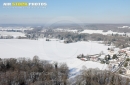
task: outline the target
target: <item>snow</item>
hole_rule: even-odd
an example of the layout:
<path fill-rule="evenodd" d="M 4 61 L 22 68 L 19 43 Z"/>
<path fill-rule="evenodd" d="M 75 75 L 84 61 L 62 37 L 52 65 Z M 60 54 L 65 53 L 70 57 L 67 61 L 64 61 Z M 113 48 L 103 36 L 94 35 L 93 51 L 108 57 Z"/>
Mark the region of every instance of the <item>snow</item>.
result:
<path fill-rule="evenodd" d="M 87 42 L 83 41 L 74 43 L 66 44 L 62 43 L 59 41 L 55 40 L 51 41 L 47 41 L 44 39 L 35 40 L 19 39 L 0 39 L 0 58 L 17 58 L 21 57 L 30 58 L 32 59 L 35 55 L 39 56 L 40 59 L 44 60 L 48 60 L 52 62 L 56 61 L 60 63 L 61 63 L 65 62 L 68 66 L 71 72 L 71 75 L 73 75 L 80 71 L 80 69 L 84 66 L 86 66 L 88 68 L 93 68 L 106 69 L 107 65 L 102 64 L 97 62 L 89 61 L 81 61 L 81 60 L 76 58 L 77 56 L 78 55 L 83 53 L 84 55 L 91 54 L 97 54 L 101 52 L 102 50 L 104 53 L 108 53 L 108 52 L 107 48 L 109 47 L 102 44 L 98 44 L 97 42 L 90 42 L 92 41 Z M 76 70 L 73 70 L 74 69 Z"/>
<path fill-rule="evenodd" d="M 72 32 L 77 33 L 78 31 L 79 30 L 75 30 L 65 29 L 58 28 L 53 31 L 64 32 Z"/>
<path fill-rule="evenodd" d="M 130 28 L 129 26 L 123 26 L 121 27 L 117 27 L 120 28 Z"/>
<path fill-rule="evenodd" d="M 103 59 L 105 58 L 105 55 L 102 55 L 98 58 Z"/>
<path fill-rule="evenodd" d="M 99 33 L 99 34 L 103 33 L 103 30 L 85 30 L 79 33 L 90 33 L 88 34 Z"/>
<path fill-rule="evenodd" d="M 21 29 L 21 31 L 28 30 L 32 30 L 34 28 L 28 27 L 0 27 L 0 30 L 4 31 L 11 30 L 16 30 L 20 31 Z"/>
<path fill-rule="evenodd" d="M 91 34 L 96 33 L 106 35 L 116 34 L 123 35 L 125 33 L 114 32 L 110 30 L 106 32 L 103 32 L 103 30 L 85 30 L 79 33 L 86 33 Z"/>
<path fill-rule="evenodd" d="M 25 34 L 20 32 L 12 32 L 0 31 L 0 35 L 3 36 L 12 36 L 16 38 L 17 37 L 22 36 L 20 37 L 25 37 Z"/>

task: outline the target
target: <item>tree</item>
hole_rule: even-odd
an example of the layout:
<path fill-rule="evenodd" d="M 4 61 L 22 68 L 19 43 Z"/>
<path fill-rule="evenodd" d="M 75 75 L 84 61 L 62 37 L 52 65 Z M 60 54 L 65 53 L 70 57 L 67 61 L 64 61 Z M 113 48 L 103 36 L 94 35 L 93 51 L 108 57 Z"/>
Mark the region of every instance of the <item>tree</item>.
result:
<path fill-rule="evenodd" d="M 105 60 L 108 61 L 108 57 L 106 56 L 105 55 Z"/>
<path fill-rule="evenodd" d="M 112 59 L 111 58 L 109 54 L 108 55 L 108 60 Z"/>
<path fill-rule="evenodd" d="M 126 61 L 130 61 L 129 57 L 128 59 L 127 57 Z"/>
<path fill-rule="evenodd" d="M 127 61 L 124 65 L 124 67 L 127 67 L 128 65 Z"/>
<path fill-rule="evenodd" d="M 5 62 L 0 62 L 0 85 L 51 85 L 56 84 L 54 85 L 59 85 L 63 84 L 64 85 L 68 85 L 67 81 L 68 79 L 69 70 L 67 65 L 64 63 L 59 65 L 58 63 L 56 64 L 55 65 L 46 61 L 40 61 L 38 57 L 39 56 L 34 56 L 32 60 L 28 60 L 24 58 L 21 58 L 17 60 L 18 59 L 3 59 L 5 60 L 1 59 L 0 61 L 4 61 Z"/>
<path fill-rule="evenodd" d="M 118 58 L 116 54 L 114 54 L 112 58 L 114 59 Z"/>
<path fill-rule="evenodd" d="M 119 70 L 119 73 L 122 74 L 123 73 L 122 70 Z"/>
<path fill-rule="evenodd" d="M 39 57 L 38 56 L 34 56 L 33 58 L 33 62 L 36 64 L 39 63 Z"/>
<path fill-rule="evenodd" d="M 83 58 L 84 56 L 82 53 L 81 57 Z"/>
<path fill-rule="evenodd" d="M 100 53 L 101 55 L 105 53 L 103 52 L 102 50 Z"/>

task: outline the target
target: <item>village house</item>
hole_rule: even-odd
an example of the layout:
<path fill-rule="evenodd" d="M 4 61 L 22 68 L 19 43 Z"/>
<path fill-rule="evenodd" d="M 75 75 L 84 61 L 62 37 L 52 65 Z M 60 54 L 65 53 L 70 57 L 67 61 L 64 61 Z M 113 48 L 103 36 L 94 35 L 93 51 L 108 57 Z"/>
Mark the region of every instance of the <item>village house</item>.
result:
<path fill-rule="evenodd" d="M 130 58 L 130 51 L 128 51 L 126 52 L 127 56 L 129 56 Z"/>
<path fill-rule="evenodd" d="M 102 55 L 99 57 L 98 58 L 99 61 L 104 61 L 105 60 L 105 56 L 107 55 Z"/>
<path fill-rule="evenodd" d="M 124 74 L 130 76 L 130 65 L 128 61 L 128 66 L 126 67 L 121 67 L 119 71 L 120 72 L 122 73 L 120 74 Z M 121 63 L 120 62 L 120 64 L 121 64 Z"/>
<path fill-rule="evenodd" d="M 125 49 L 121 49 L 120 51 L 119 49 L 119 53 L 125 53 L 127 51 Z"/>
<path fill-rule="evenodd" d="M 83 61 L 87 61 L 87 58 L 79 58 Z"/>
<path fill-rule="evenodd" d="M 94 54 L 96 55 L 89 55 L 90 59 L 90 61 L 98 61 L 99 54 Z"/>
<path fill-rule="evenodd" d="M 129 69 L 127 70 L 126 71 L 126 75 L 130 75 L 130 69 Z"/>
<path fill-rule="evenodd" d="M 126 75 L 130 75 L 130 66 L 129 66 L 127 67 L 126 68 Z"/>

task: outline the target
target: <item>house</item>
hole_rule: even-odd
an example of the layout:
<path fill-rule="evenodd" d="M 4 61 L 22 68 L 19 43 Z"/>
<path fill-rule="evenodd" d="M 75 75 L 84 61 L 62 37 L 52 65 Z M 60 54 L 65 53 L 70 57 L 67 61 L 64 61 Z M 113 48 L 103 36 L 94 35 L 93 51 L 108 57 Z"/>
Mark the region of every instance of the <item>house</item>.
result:
<path fill-rule="evenodd" d="M 79 58 L 83 61 L 87 61 L 87 59 L 85 58 Z"/>
<path fill-rule="evenodd" d="M 81 59 L 79 58 L 84 58 L 86 57 L 82 54 L 78 55 L 77 58 Z"/>
<path fill-rule="evenodd" d="M 89 55 L 90 60 L 93 61 L 98 61 L 99 59 L 97 58 L 101 55 L 97 54 L 93 54 L 95 55 Z"/>
<path fill-rule="evenodd" d="M 127 56 L 130 56 L 130 51 L 128 51 L 126 52 Z"/>
<path fill-rule="evenodd" d="M 103 60 L 104 60 L 104 59 L 106 55 L 102 55 L 97 59 L 101 60 L 99 59 Z"/>
<path fill-rule="evenodd" d="M 82 54 L 81 54 L 77 56 L 77 58 L 83 61 L 87 61 L 89 59 L 87 57 Z"/>
<path fill-rule="evenodd" d="M 127 70 L 126 71 L 126 75 L 130 75 L 130 69 L 129 69 Z"/>
<path fill-rule="evenodd" d="M 130 75 L 130 66 L 128 66 L 125 68 L 126 67 L 121 67 L 120 70 L 123 74 Z"/>
<path fill-rule="evenodd" d="M 118 62 L 114 59 L 108 61 L 111 63 L 115 63 Z"/>
<path fill-rule="evenodd" d="M 71 39 L 67 39 L 63 42 L 66 43 L 72 43 L 74 41 Z"/>
<path fill-rule="evenodd" d="M 29 39 L 25 36 L 19 36 L 17 37 L 15 38 L 17 39 Z"/>
<path fill-rule="evenodd" d="M 125 53 L 127 51 L 123 49 L 122 49 L 117 52 L 121 53 Z"/>
<path fill-rule="evenodd" d="M 108 67 L 109 70 L 112 70 L 112 64 L 109 64 Z"/>
<path fill-rule="evenodd" d="M 90 56 L 90 60 L 93 61 L 97 61 L 98 59 L 98 57 L 94 55 L 92 56 Z"/>

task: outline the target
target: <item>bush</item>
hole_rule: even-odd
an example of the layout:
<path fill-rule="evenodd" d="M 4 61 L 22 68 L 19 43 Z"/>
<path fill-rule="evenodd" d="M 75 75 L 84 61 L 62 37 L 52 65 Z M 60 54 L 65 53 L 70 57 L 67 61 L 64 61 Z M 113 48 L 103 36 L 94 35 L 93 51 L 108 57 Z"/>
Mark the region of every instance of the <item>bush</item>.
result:
<path fill-rule="evenodd" d="M 126 61 L 130 61 L 129 57 L 128 59 L 127 57 Z"/>

